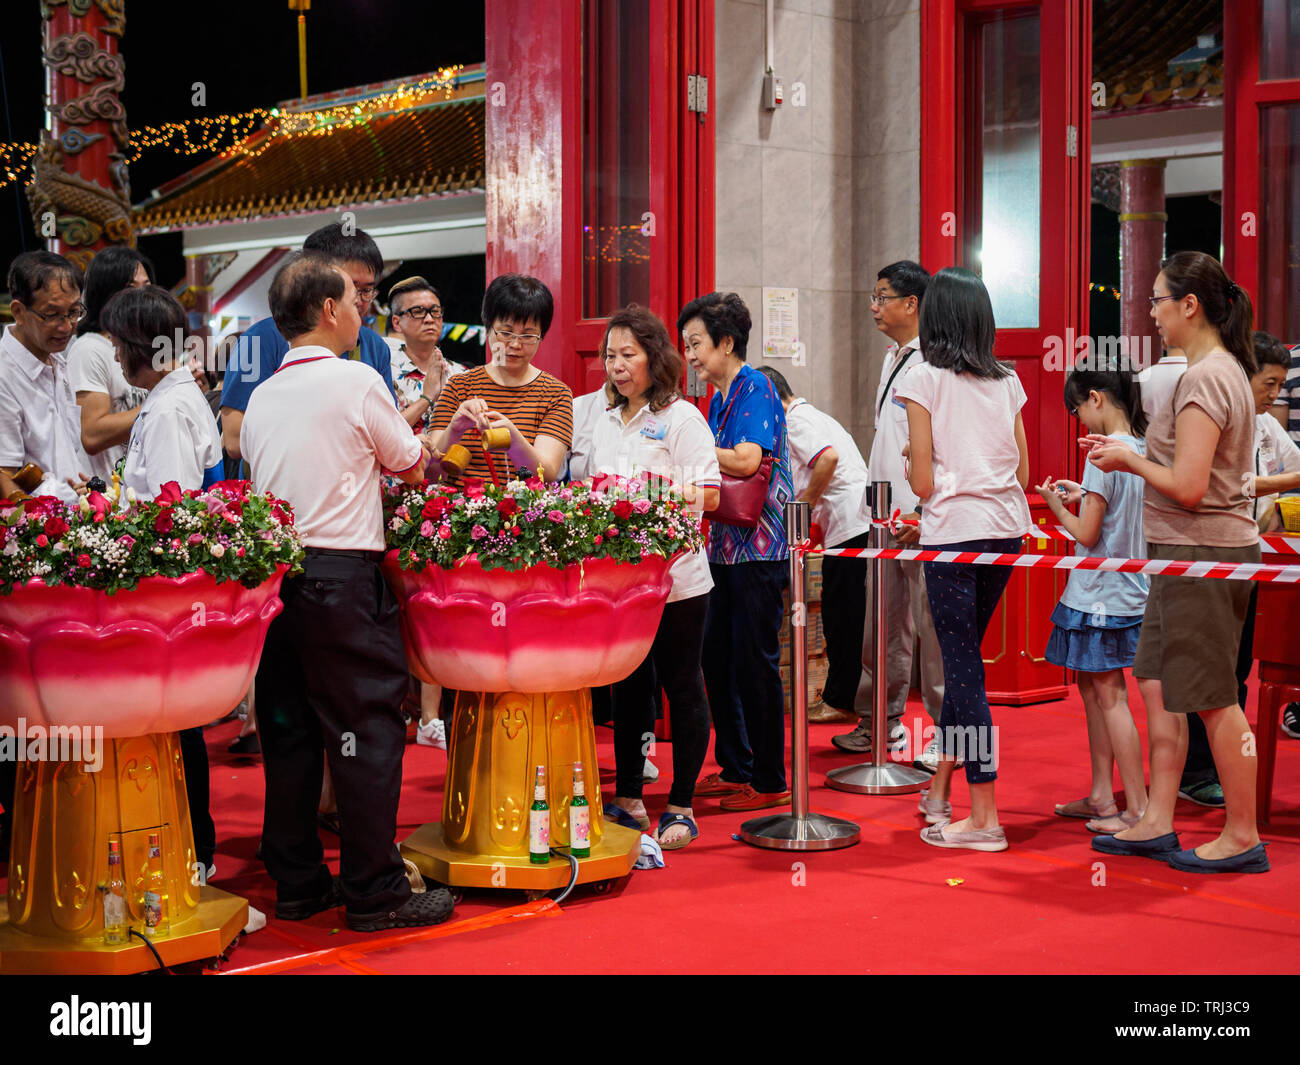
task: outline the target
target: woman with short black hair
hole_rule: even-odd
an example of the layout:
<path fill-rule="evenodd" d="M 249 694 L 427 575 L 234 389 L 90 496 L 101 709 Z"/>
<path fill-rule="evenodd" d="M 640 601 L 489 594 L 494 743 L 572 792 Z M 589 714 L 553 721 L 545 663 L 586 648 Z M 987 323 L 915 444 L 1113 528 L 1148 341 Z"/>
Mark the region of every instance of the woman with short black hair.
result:
<path fill-rule="evenodd" d="M 763 508 L 756 528 L 711 522 L 707 555 L 714 584 L 705 625 L 703 666 L 715 732 L 715 756 L 721 771 L 706 776 L 696 788 L 696 795 L 719 795 L 723 809 L 743 811 L 786 805 L 790 800 L 784 768 L 784 702 L 779 663 L 780 631 L 784 614 L 783 595 L 788 583 L 788 550 L 784 518 L 784 505 L 793 498 L 784 409 L 770 381 L 744 361 L 752 318 L 738 294 L 713 292 L 687 303 L 678 318 L 688 361 L 701 379 L 717 389 L 710 402 L 708 420 L 715 437 L 717 462 L 722 473 L 743 478 L 757 474 L 765 456 L 774 459 Z"/>

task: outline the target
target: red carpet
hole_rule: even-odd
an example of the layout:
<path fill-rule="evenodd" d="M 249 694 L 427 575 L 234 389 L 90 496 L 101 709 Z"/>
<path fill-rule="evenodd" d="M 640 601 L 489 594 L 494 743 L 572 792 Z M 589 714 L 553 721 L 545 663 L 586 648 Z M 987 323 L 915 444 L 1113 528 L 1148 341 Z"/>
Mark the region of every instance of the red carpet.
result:
<path fill-rule="evenodd" d="M 480 973 L 855 973 L 1294 973 L 1300 970 L 1300 741 L 1280 739 L 1273 821 L 1264 830 L 1274 871 L 1263 875 L 1197 877 L 1145 859 L 1107 859 L 1090 849 L 1083 823 L 1053 816 L 1053 803 L 1083 796 L 1089 783 L 1082 703 L 1073 689 L 1069 700 L 1033 706 L 993 708 L 1002 735 L 998 806 L 1012 847 L 997 854 L 937 850 L 920 842 L 916 796 L 870 797 L 831 791 L 822 785 L 826 770 L 857 760 L 833 751 L 829 738 L 845 726 L 812 726 L 812 810 L 854 819 L 862 825 L 862 842 L 847 850 L 801 854 L 761 850 L 731 839 L 746 816 L 720 812 L 716 800 L 696 800 L 701 837 L 685 850 L 666 854 L 666 869 L 635 872 L 603 895 L 581 886 L 561 905 L 526 902 L 521 892 L 470 892 L 451 922 L 438 928 L 367 936 L 347 931 L 340 910 L 298 923 L 271 920 L 266 930 L 242 939 L 225 969 L 313 974 Z M 273 910 L 273 887 L 253 853 L 259 835 L 263 792 L 260 760 L 233 758 L 224 749 L 238 729 L 229 724 L 209 730 L 214 815 L 218 826 L 217 886 L 244 896 L 265 913 Z M 439 814 L 446 753 L 412 744 L 407 749 L 399 837 Z M 1214 836 L 1223 814 L 1180 801 L 1177 824 L 1186 847 Z M 662 778 L 646 790 L 652 821 L 663 810 L 672 752 L 662 744 L 654 758 Z M 603 764 L 612 767 L 612 732 L 597 728 Z M 967 812 L 964 778 L 959 772 L 953 793 L 958 817 Z M 1145 735 L 1140 701 L 1134 688 L 1129 695 Z M 327 855 L 335 861 L 337 839 L 326 834 Z"/>

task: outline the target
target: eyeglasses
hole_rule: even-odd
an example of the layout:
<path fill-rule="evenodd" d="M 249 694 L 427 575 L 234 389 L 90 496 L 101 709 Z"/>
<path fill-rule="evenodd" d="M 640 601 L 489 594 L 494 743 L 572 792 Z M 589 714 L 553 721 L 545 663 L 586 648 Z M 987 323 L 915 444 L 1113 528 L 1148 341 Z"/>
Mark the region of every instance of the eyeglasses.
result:
<path fill-rule="evenodd" d="M 899 299 L 905 299 L 910 297 L 893 294 L 877 294 L 873 293 L 869 299 L 870 304 L 874 306 L 882 306 L 890 300 Z"/>
<path fill-rule="evenodd" d="M 1161 302 L 1165 300 L 1172 300 L 1180 298 L 1174 295 L 1167 295 L 1165 296 L 1156 296 L 1148 297 L 1148 302 L 1153 309 Z"/>
<path fill-rule="evenodd" d="M 357 286 L 356 291 L 358 298 L 368 301 L 374 298 L 378 290 L 376 286 L 372 285 L 363 287 Z"/>
<path fill-rule="evenodd" d="M 413 322 L 427 318 L 439 319 L 443 317 L 443 311 L 441 307 L 435 306 L 416 306 L 397 313 L 393 316 L 397 318 L 405 317 Z"/>
<path fill-rule="evenodd" d="M 519 334 L 497 328 L 493 328 L 492 332 L 500 341 L 508 346 L 516 342 L 525 347 L 536 347 L 543 337 L 539 334 L 531 333 Z"/>
<path fill-rule="evenodd" d="M 86 315 L 86 307 L 81 304 L 75 304 L 68 312 L 62 312 L 40 313 L 28 308 L 29 312 L 47 324 L 55 323 L 62 320 L 73 326 Z"/>

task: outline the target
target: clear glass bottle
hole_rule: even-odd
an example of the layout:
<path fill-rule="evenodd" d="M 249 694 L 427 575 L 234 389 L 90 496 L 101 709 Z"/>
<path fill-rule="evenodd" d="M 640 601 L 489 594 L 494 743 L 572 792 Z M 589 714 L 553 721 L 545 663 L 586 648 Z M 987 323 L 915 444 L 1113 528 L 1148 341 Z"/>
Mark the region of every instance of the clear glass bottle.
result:
<path fill-rule="evenodd" d="M 530 862 L 536 864 L 547 864 L 550 858 L 550 812 L 546 797 L 546 767 L 539 764 L 536 768 L 534 800 L 529 812 L 529 854 Z"/>
<path fill-rule="evenodd" d="M 570 852 L 575 858 L 585 858 L 590 856 L 590 808 L 585 793 L 583 767 L 579 764 L 573 767 L 573 795 L 569 810 Z"/>
<path fill-rule="evenodd" d="M 103 890 L 104 910 L 104 940 L 107 945 L 114 945 L 125 943 L 128 936 L 127 909 L 121 859 L 120 846 L 118 840 L 109 840 L 108 880 Z"/>
<path fill-rule="evenodd" d="M 160 837 L 159 833 L 151 833 L 148 838 L 148 858 L 146 890 L 144 897 L 145 934 L 154 937 L 166 935 L 169 929 L 168 902 L 168 893 L 161 852 Z"/>

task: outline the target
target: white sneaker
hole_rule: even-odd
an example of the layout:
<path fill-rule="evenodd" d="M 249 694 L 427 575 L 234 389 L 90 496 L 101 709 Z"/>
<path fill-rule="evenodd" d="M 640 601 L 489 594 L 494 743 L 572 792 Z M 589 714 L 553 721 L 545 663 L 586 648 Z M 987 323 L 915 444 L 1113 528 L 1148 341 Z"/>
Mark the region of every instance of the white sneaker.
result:
<path fill-rule="evenodd" d="M 643 782 L 652 783 L 657 781 L 659 777 L 659 771 L 649 758 L 646 758 L 643 770 Z"/>
<path fill-rule="evenodd" d="M 928 790 L 922 790 L 919 797 L 918 811 L 924 816 L 927 824 L 940 824 L 951 820 L 952 810 L 951 801 L 936 799 L 928 799 Z"/>
<path fill-rule="evenodd" d="M 420 724 L 417 728 L 416 740 L 418 745 L 424 745 L 446 750 L 447 747 L 444 722 L 438 718 L 434 718 L 427 724 Z"/>
<path fill-rule="evenodd" d="M 925 747 L 920 757 L 913 763 L 915 767 L 931 773 L 936 773 L 940 757 L 938 736 L 934 736 Z M 964 759 L 958 758 L 954 768 L 961 768 L 964 764 Z"/>
<path fill-rule="evenodd" d="M 248 920 L 243 930 L 243 934 L 250 934 L 258 931 L 265 927 L 267 923 L 266 915 L 261 911 L 257 909 L 250 904 Z"/>

